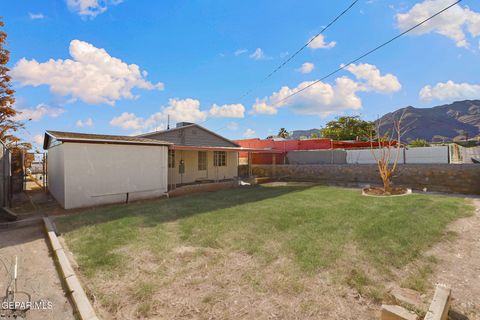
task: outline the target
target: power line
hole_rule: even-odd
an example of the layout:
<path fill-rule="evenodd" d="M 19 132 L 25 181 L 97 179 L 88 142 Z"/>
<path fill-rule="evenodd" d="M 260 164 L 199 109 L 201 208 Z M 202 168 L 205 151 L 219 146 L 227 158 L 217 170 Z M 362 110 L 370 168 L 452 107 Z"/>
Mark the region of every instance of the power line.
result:
<path fill-rule="evenodd" d="M 284 61 L 280 64 L 271 72 L 260 81 L 259 84 L 260 85 L 272 76 L 282 68 L 302 51 L 311 43 L 328 29 L 338 20 L 350 10 L 359 0 L 355 0 L 343 11 L 338 15 L 326 26 L 299 49 L 295 53 L 291 55 Z M 255 88 L 252 88 L 249 90 L 240 97 L 240 100 L 252 93 Z"/>
<path fill-rule="evenodd" d="M 292 60 L 311 43 L 328 29 L 337 21 L 351 9 L 359 0 L 355 0 L 344 10 L 339 14 L 319 32 L 300 48 L 296 52 L 291 55 L 285 60 L 282 62 L 272 71 L 259 82 L 258 85 L 262 84 Z M 252 93 L 256 87 L 253 87 L 242 95 L 238 100 L 241 100 Z M 209 121 L 212 118 L 208 118 L 198 124 L 203 124 Z"/>
<path fill-rule="evenodd" d="M 371 54 L 394 41 L 399 38 L 415 29 L 424 24 L 430 20 L 441 14 L 459 3 L 464 0 L 459 0 L 452 4 L 426 19 L 416 25 L 401 33 L 389 40 L 385 42 L 373 49 L 365 53 L 359 57 L 353 60 L 346 64 L 342 65 L 334 71 L 315 81 L 303 88 L 298 90 L 272 105 L 277 105 L 286 100 L 304 91 L 318 83 L 322 81 L 343 70 L 349 66 Z"/>
<path fill-rule="evenodd" d="M 333 71 L 303 88 L 296 91 L 284 98 L 271 105 L 275 106 L 300 93 L 306 90 L 320 82 L 343 70 L 349 66 L 362 59 L 366 57 L 385 46 L 422 25 L 448 10 L 464 0 L 459 0 L 454 3 L 448 6 L 431 16 L 412 27 L 394 37 L 387 41 L 379 45 L 373 49 L 363 54 L 359 57 L 353 60 L 346 64 L 342 65 L 337 69 Z M 224 129 L 226 127 L 222 127 L 216 131 Z"/>

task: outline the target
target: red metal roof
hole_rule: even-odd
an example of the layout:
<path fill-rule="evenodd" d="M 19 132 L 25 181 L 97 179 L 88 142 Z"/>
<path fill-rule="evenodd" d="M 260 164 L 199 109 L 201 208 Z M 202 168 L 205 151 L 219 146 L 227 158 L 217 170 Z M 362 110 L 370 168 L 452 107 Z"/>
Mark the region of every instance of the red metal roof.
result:
<path fill-rule="evenodd" d="M 242 152 L 265 153 L 283 153 L 283 151 L 279 150 L 274 150 L 266 148 L 255 148 L 233 147 L 220 147 L 198 146 L 188 146 L 176 145 L 172 145 L 169 149 L 176 150 L 180 150 L 203 151 L 225 151 Z"/>
<path fill-rule="evenodd" d="M 378 146 L 378 142 L 350 141 L 337 141 L 329 139 L 317 139 L 295 140 L 276 140 L 268 139 L 264 140 L 256 139 L 235 140 L 235 142 L 243 147 L 256 148 L 270 148 L 276 150 L 280 150 L 284 152 L 300 150 L 317 150 L 336 149 L 369 148 L 372 146 Z M 382 145 L 387 145 L 389 142 L 382 142 Z M 395 140 L 391 145 L 396 145 Z"/>

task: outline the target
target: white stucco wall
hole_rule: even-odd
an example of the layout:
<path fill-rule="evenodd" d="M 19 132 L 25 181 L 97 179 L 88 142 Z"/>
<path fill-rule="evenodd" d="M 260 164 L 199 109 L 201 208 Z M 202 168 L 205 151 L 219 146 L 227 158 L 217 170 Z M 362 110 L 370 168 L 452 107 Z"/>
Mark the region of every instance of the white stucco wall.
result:
<path fill-rule="evenodd" d="M 62 145 L 49 149 L 49 188 L 53 194 L 62 194 L 58 190 L 61 186 L 61 181 L 64 181 L 64 198 L 53 196 L 67 209 L 92 206 L 101 204 L 126 202 L 128 193 L 128 201 L 161 196 L 167 191 L 167 162 L 168 146 L 153 146 L 106 144 L 70 143 L 63 143 Z M 59 173 L 62 163 L 64 170 L 63 180 Z M 54 158 L 59 157 L 59 161 L 51 162 L 52 154 Z M 60 147 L 61 154 L 55 149 Z M 52 178 L 53 180 L 53 192 L 52 192 Z"/>
<path fill-rule="evenodd" d="M 398 163 L 403 164 L 403 163 L 410 164 L 449 164 L 448 146 L 435 146 L 433 147 L 422 147 L 405 149 L 401 148 Z M 347 150 L 347 164 L 372 164 L 376 163 L 375 159 L 370 149 L 363 150 Z M 391 149 L 391 163 L 395 160 L 397 152 L 395 147 Z M 375 153 L 378 157 L 380 154 L 380 150 L 376 149 Z"/>
<path fill-rule="evenodd" d="M 192 183 L 199 179 L 219 180 L 230 179 L 238 176 L 238 152 L 226 152 L 226 166 L 220 167 L 216 167 L 213 165 L 214 151 L 207 151 L 207 170 L 198 171 L 198 151 L 187 151 L 175 150 L 175 168 L 169 168 L 169 183 L 172 184 Z M 182 176 L 179 172 L 179 164 L 180 160 L 184 160 L 185 164 L 185 172 Z"/>
<path fill-rule="evenodd" d="M 372 153 L 372 149 L 365 149 L 361 150 L 347 150 L 347 164 L 376 164 L 375 155 L 378 159 L 381 155 L 382 151 L 378 149 L 374 149 L 375 157 Z M 391 149 L 390 162 L 393 163 L 396 159 L 397 155 L 397 151 L 396 147 Z M 403 153 L 403 149 L 400 149 L 398 157 L 398 163 L 404 163 Z M 385 151 L 387 150 L 385 147 Z"/>
<path fill-rule="evenodd" d="M 48 188 L 51 195 L 63 206 L 65 202 L 64 165 L 64 158 L 63 145 L 58 145 L 48 149 L 47 162 L 47 178 Z"/>
<path fill-rule="evenodd" d="M 449 153 L 448 146 L 435 146 L 433 147 L 424 147 L 408 148 L 405 152 L 405 162 L 408 164 L 418 164 L 422 163 L 439 164 L 449 164 Z"/>

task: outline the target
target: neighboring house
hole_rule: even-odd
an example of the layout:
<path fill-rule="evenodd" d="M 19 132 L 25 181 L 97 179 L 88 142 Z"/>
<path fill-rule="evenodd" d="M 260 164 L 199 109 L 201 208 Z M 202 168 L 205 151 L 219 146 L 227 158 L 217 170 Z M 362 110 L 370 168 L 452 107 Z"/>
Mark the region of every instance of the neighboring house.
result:
<path fill-rule="evenodd" d="M 88 134 L 52 131 L 46 131 L 44 141 L 44 149 L 48 150 L 47 170 L 48 174 L 48 188 L 53 197 L 66 209 L 92 206 L 101 204 L 126 202 L 134 200 L 157 197 L 165 194 L 168 190 L 168 179 L 167 170 L 169 142 L 138 137 Z"/>
<path fill-rule="evenodd" d="M 173 144 L 170 149 L 168 158 L 169 176 L 169 184 L 171 189 L 179 185 L 205 181 L 216 181 L 232 179 L 238 176 L 238 157 L 239 151 L 243 150 L 238 144 L 219 135 L 199 125 L 186 122 L 179 122 L 175 128 L 143 134 L 137 137 L 166 141 Z"/>

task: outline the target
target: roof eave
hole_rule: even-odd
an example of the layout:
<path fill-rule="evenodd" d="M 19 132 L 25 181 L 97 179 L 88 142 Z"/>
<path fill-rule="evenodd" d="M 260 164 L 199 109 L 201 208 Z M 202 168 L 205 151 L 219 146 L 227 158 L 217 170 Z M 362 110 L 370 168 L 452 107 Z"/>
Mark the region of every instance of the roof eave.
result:
<path fill-rule="evenodd" d="M 172 145 L 172 143 L 164 142 L 152 142 L 144 141 L 146 142 L 138 141 L 115 140 L 105 139 L 94 139 L 72 138 L 55 138 L 59 141 L 65 142 L 69 142 L 82 143 L 80 142 L 89 143 L 95 143 L 116 144 L 122 144 L 127 145 L 125 144 L 140 145 L 148 145 L 167 146 Z"/>

